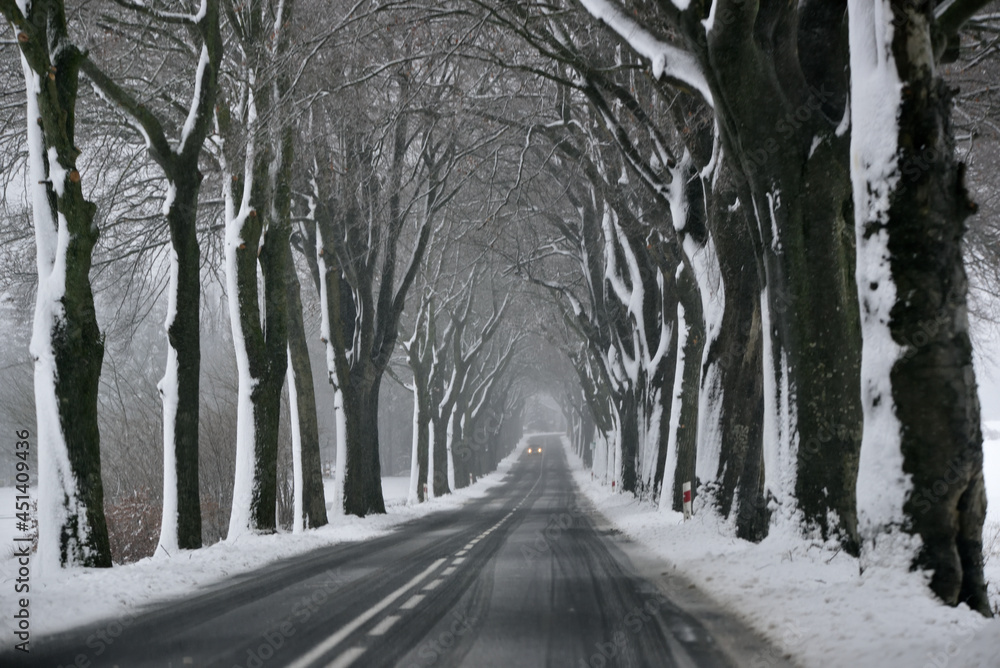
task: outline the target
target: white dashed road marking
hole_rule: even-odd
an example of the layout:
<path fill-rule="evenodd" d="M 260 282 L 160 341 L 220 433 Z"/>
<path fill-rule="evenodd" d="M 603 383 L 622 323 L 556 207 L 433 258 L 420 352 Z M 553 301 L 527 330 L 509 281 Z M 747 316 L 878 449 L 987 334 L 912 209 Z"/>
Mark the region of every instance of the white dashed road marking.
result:
<path fill-rule="evenodd" d="M 402 605 L 401 604 L 400 609 L 407 610 L 413 609 L 426 597 L 422 594 L 415 594 Z"/>
<path fill-rule="evenodd" d="M 373 618 L 394 602 L 409 590 L 415 587 L 443 564 L 446 560 L 442 558 L 432 563 L 428 568 L 394 591 L 363 613 L 347 624 L 303 656 L 289 664 L 288 668 L 305 668 L 312 665 L 315 661 L 333 649 L 358 628 Z M 348 665 L 364 652 L 364 648 L 353 648 L 343 654 L 331 665 L 340 668 Z M 350 653 L 360 650 L 353 658 L 345 659 Z M 343 659 L 348 663 L 338 664 Z"/>
<path fill-rule="evenodd" d="M 391 615 L 386 617 L 373 628 L 369 631 L 368 635 L 373 636 L 379 636 L 383 635 L 400 619 L 400 615 Z"/>
<path fill-rule="evenodd" d="M 327 666 L 327 668 L 346 668 L 354 663 L 365 652 L 365 648 L 361 647 L 352 647 L 343 653 Z"/>

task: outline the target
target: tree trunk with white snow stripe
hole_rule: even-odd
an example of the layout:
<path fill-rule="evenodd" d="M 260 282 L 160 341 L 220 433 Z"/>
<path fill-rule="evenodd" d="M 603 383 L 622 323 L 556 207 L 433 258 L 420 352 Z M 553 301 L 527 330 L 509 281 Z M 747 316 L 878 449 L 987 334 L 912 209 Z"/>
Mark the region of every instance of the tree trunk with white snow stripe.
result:
<path fill-rule="evenodd" d="M 863 565 L 887 564 L 931 572 L 930 588 L 952 606 L 962 602 L 988 616 L 990 612 L 983 573 L 982 534 L 986 505 L 980 415 L 967 318 L 967 280 L 961 251 L 966 218 L 975 211 L 963 182 L 964 166 L 956 159 L 951 116 L 952 95 L 936 68 L 934 45 L 941 40 L 931 4 L 890 0 L 851 0 L 850 21 L 853 117 L 852 155 L 858 252 L 857 285 L 862 308 L 864 348 L 862 387 L 865 423 L 857 490 Z"/>
<path fill-rule="evenodd" d="M 83 54 L 68 42 L 65 10 L 61 0 L 38 0 L 29 5 L 2 0 L 0 10 L 16 32 L 27 91 L 27 133 L 32 211 L 36 243 L 38 282 L 31 352 L 35 362 L 35 400 L 37 420 L 39 523 L 39 554 L 43 570 L 63 566 L 111 566 L 111 556 L 103 504 L 97 399 L 104 352 L 103 337 L 98 325 L 90 279 L 93 249 L 97 241 L 96 206 L 85 198 L 76 162 L 80 152 L 75 146 L 75 121 L 79 67 Z"/>

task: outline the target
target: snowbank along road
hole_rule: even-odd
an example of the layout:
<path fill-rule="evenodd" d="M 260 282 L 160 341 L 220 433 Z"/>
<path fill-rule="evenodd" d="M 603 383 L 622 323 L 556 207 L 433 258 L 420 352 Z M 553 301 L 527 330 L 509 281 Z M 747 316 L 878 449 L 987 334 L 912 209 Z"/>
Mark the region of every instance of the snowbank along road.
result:
<path fill-rule="evenodd" d="M 34 642 L 30 657 L 16 657 L 14 665 L 151 667 L 216 666 L 225 668 L 387 666 L 555 667 L 654 666 L 785 666 L 774 651 L 677 579 L 656 571 L 661 567 L 638 553 L 638 549 L 602 527 L 603 523 L 577 496 L 558 436 L 533 436 L 503 484 L 460 509 L 414 520 L 393 534 L 370 541 L 327 548 L 232 579 L 190 599 L 142 611 L 132 618 L 111 620 Z"/>

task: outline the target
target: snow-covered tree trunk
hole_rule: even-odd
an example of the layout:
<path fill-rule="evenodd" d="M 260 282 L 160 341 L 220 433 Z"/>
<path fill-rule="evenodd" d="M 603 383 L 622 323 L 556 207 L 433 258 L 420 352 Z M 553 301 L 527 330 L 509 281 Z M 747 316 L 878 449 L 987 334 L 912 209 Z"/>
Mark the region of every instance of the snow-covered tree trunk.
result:
<path fill-rule="evenodd" d="M 623 416 L 620 409 L 616 408 L 614 423 L 614 427 L 606 456 L 606 466 L 605 477 L 618 492 L 622 491 L 622 462 Z"/>
<path fill-rule="evenodd" d="M 286 381 L 289 389 L 289 399 L 293 484 L 293 512 L 292 529 L 293 533 L 301 533 L 305 527 L 303 488 L 302 439 L 301 435 L 295 374 L 292 364 L 291 353 L 289 349 Z"/>
<path fill-rule="evenodd" d="M 459 413 L 453 434 L 453 449 L 452 454 L 455 465 L 455 473 L 456 489 L 468 486 L 473 475 L 471 458 L 472 452 L 466 440 L 468 436 L 468 424 L 469 408 L 467 400 L 462 399 L 459 406 Z"/>
<path fill-rule="evenodd" d="M 865 421 L 857 491 L 863 563 L 922 569 L 931 573 L 930 588 L 948 604 L 965 603 L 984 614 L 990 614 L 983 573 L 982 532 L 986 506 L 979 407 L 967 320 L 967 282 L 962 255 L 964 220 L 975 210 L 963 183 L 964 166 L 956 158 L 951 123 L 951 93 L 937 70 L 934 47 L 937 36 L 933 4 L 890 0 L 853 0 L 849 3 L 852 86 L 852 171 L 858 251 L 856 276 L 863 324 L 862 395 Z"/>
<path fill-rule="evenodd" d="M 328 521 L 323 480 L 314 381 L 303 317 L 299 280 L 292 257 L 290 245 L 285 245 L 287 256 L 285 260 L 288 313 L 288 381 L 290 406 L 294 406 L 293 429 L 298 433 L 301 467 L 300 487 L 296 488 L 296 499 L 301 498 L 301 518 L 304 526 L 313 528 L 325 525 Z"/>
<path fill-rule="evenodd" d="M 433 486 L 433 493 L 435 497 L 451 493 L 452 489 L 449 485 L 449 454 L 447 448 L 447 435 L 449 419 L 443 412 L 443 408 L 438 404 L 437 412 L 432 416 L 430 434 L 432 438 L 430 457 L 432 464 L 429 470 L 428 479 L 429 488 Z"/>
<path fill-rule="evenodd" d="M 674 382 L 674 399 L 669 423 L 672 431 L 668 441 L 668 451 L 673 442 L 673 456 L 668 453 L 667 463 L 673 462 L 672 498 L 666 498 L 667 507 L 680 511 L 682 507 L 682 495 L 683 483 L 692 482 L 692 493 L 697 494 L 696 462 L 697 454 L 699 391 L 704 341 L 704 334 L 700 295 L 696 282 L 687 265 L 681 264 L 677 276 L 678 304 L 678 327 L 680 331 Z M 664 490 L 668 487 L 664 477 Z"/>
<path fill-rule="evenodd" d="M 428 449 L 426 483 L 426 501 L 436 497 L 436 486 L 435 482 L 439 476 L 435 473 L 435 465 L 437 461 L 437 457 L 435 453 L 435 421 L 432 419 L 428 421 Z"/>
<path fill-rule="evenodd" d="M 455 437 L 456 427 L 456 423 L 459 418 L 457 406 L 453 406 L 450 412 L 444 419 L 445 425 L 446 477 L 448 488 L 451 491 L 456 490 L 455 479 L 456 474 L 453 447 Z"/>
<path fill-rule="evenodd" d="M 278 438 L 282 387 L 285 383 L 288 360 L 289 301 L 288 275 L 293 144 L 285 100 L 290 87 L 287 55 L 290 43 L 292 0 L 242 4 L 229 14 L 238 38 L 242 58 L 239 105 L 232 117 L 243 121 L 241 127 L 231 124 L 229 133 L 242 132 L 243 174 L 227 175 L 227 284 L 230 291 L 230 311 L 241 369 L 240 409 L 251 413 L 238 419 L 239 425 L 252 431 L 238 436 L 237 475 L 234 484 L 234 506 L 230 524 L 230 540 L 247 531 L 275 531 L 276 523 Z M 235 212 L 233 189 L 243 191 L 239 211 Z"/>
<path fill-rule="evenodd" d="M 413 392 L 413 409 L 411 443 L 411 463 L 409 484 L 407 498 L 407 505 L 413 505 L 419 503 L 422 496 L 420 472 L 421 472 L 420 451 L 421 434 L 420 407 L 420 389 L 415 381 L 409 389 Z"/>
<path fill-rule="evenodd" d="M 226 271 L 230 316 L 239 373 L 236 473 L 228 539 L 234 540 L 248 532 L 275 530 L 277 443 L 278 415 L 281 389 L 286 375 L 287 355 L 287 320 L 284 308 L 286 296 L 284 267 L 274 258 L 289 241 L 280 228 L 266 230 L 263 219 L 270 209 L 267 182 L 269 160 L 255 137 L 247 143 L 242 178 L 236 178 L 236 185 L 242 189 L 241 200 L 237 210 L 232 178 L 225 178 L 226 208 Z M 248 135 L 255 135 L 258 110 L 253 92 L 254 85 L 251 77 L 247 119 Z M 263 295 L 258 287 L 262 278 Z"/>
<path fill-rule="evenodd" d="M 678 302 L 676 324 L 678 336 L 675 348 L 675 370 L 670 395 L 671 401 L 664 461 L 661 476 L 661 491 L 658 506 L 661 510 L 675 510 L 676 485 L 678 464 L 678 440 L 681 434 L 681 420 L 684 397 L 684 382 L 686 370 L 689 365 L 686 351 L 689 332 L 683 302 Z M 678 267 L 678 272 L 683 271 L 683 265 Z"/>
<path fill-rule="evenodd" d="M 430 494 L 433 490 L 427 484 L 433 473 L 428 467 L 434 465 L 428 453 L 433 441 L 430 432 L 433 384 L 439 371 L 436 364 L 436 329 L 433 314 L 432 301 L 425 296 L 420 305 L 412 336 L 404 345 L 406 349 L 413 382 L 413 423 L 411 473 L 409 503 L 415 503 L 425 501 L 425 491 Z"/>
<path fill-rule="evenodd" d="M 336 435 L 336 444 L 334 489 L 332 502 L 335 515 L 344 515 L 344 489 L 347 459 L 347 422 L 345 413 L 343 392 L 338 386 L 334 384 L 335 392 L 334 404 Z"/>
<path fill-rule="evenodd" d="M 84 197 L 76 161 L 79 155 L 74 132 L 79 65 L 82 55 L 68 40 L 65 11 L 62 1 L 14 2 L 3 0 L 0 10 L 13 27 L 20 51 L 27 93 L 26 111 L 31 203 L 35 235 L 38 282 L 31 349 L 35 364 L 34 377 L 38 445 L 39 555 L 43 571 L 63 566 L 112 566 L 103 505 L 97 399 L 104 350 L 90 283 L 91 257 L 99 233 L 94 223 L 96 207 Z"/>
<path fill-rule="evenodd" d="M 679 165 L 674 169 L 670 195 L 673 224 L 681 251 L 684 255 L 683 273 L 678 275 L 679 298 L 686 303 L 685 316 L 689 330 L 685 338 L 685 345 L 690 348 L 697 346 L 700 353 L 695 359 L 690 349 L 684 355 L 685 364 L 684 379 L 698 383 L 697 404 L 693 415 L 682 410 L 678 425 L 691 422 L 695 431 L 694 464 L 693 477 L 675 481 L 675 490 L 685 482 L 692 482 L 692 490 L 700 500 L 699 507 L 715 509 L 718 502 L 718 479 L 723 447 L 722 434 L 723 392 L 721 370 L 717 360 L 711 354 L 720 337 L 725 300 L 718 255 L 707 226 L 708 206 L 715 167 L 710 166 L 700 173 L 687 150 Z M 693 298 L 691 283 L 697 291 L 697 304 Z M 699 316 L 696 322 L 691 320 L 694 314 Z"/>
<path fill-rule="evenodd" d="M 311 216 L 315 225 L 315 279 L 318 290 L 321 310 L 320 317 L 320 336 L 325 347 L 328 378 L 334 389 L 335 458 L 334 485 L 333 497 L 330 501 L 334 515 L 342 515 L 344 511 L 343 495 L 344 470 L 346 463 L 346 423 L 343 406 L 343 399 L 337 379 L 337 370 L 334 345 L 332 339 L 331 304 L 335 304 L 329 290 L 339 289 L 339 282 L 329 275 L 336 270 L 335 266 L 328 266 L 325 240 L 323 236 L 323 226 L 316 218 L 316 207 L 312 206 Z M 314 179 L 314 206 L 321 196 Z"/>
<path fill-rule="evenodd" d="M 248 142 L 244 164 L 243 187 L 240 202 L 236 201 L 237 194 L 233 191 L 232 180 L 226 177 L 223 182 L 226 211 L 225 269 L 230 320 L 237 366 L 238 380 L 236 450 L 236 466 L 228 537 L 231 541 L 254 530 L 252 506 L 259 493 L 255 489 L 255 482 L 258 478 L 254 448 L 255 438 L 255 406 L 251 396 L 255 383 L 251 368 L 246 331 L 259 326 L 259 316 L 256 312 L 256 293 L 251 304 L 240 304 L 247 301 L 247 289 L 240 290 L 241 274 L 243 284 L 252 279 L 256 286 L 256 246 L 259 239 L 250 233 L 250 251 L 245 236 L 252 210 L 250 201 L 253 176 L 255 143 L 252 137 Z M 255 120 L 256 112 L 251 94 L 249 102 L 249 119 Z M 248 308 L 253 308 L 254 313 L 248 313 Z M 246 260 L 249 254 L 253 260 Z"/>
<path fill-rule="evenodd" d="M 758 540 L 766 536 L 767 520 L 762 494 L 762 392 L 758 295 L 759 291 L 758 264 L 744 209 L 740 204 L 715 126 L 706 122 L 688 134 L 686 154 L 676 170 L 670 192 L 674 222 L 685 257 L 696 278 L 704 314 L 705 339 L 702 354 L 698 413 L 697 478 L 702 507 L 708 507 L 729 520 L 740 537 Z M 689 118 L 708 117 L 705 109 L 693 104 Z"/>
<path fill-rule="evenodd" d="M 583 415 L 581 416 L 580 439 L 581 457 L 586 468 L 591 468 L 593 465 L 593 456 L 594 458 L 593 445 L 595 426 L 593 416 L 587 405 L 585 405 Z"/>
<path fill-rule="evenodd" d="M 193 549 L 201 546 L 201 518 L 198 461 L 198 430 L 199 416 L 201 255 L 197 235 L 197 202 L 201 176 L 197 169 L 189 169 L 187 174 L 170 183 L 165 207 L 172 240 L 167 318 L 165 324 L 168 347 L 164 375 L 158 384 L 163 410 L 164 456 L 164 502 L 158 552 L 162 554 L 172 554 L 179 548 Z M 187 161 L 197 163 L 196 155 L 187 157 Z"/>

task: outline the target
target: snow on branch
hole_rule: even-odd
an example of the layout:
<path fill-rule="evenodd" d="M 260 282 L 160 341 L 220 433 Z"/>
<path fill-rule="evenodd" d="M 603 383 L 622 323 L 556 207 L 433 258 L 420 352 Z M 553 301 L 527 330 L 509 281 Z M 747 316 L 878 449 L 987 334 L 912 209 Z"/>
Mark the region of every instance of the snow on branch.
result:
<path fill-rule="evenodd" d="M 203 107 L 203 83 L 205 72 L 211 65 L 210 55 L 207 46 L 203 44 L 197 69 L 194 90 L 188 115 L 183 126 L 180 140 L 176 152 L 179 154 L 183 153 L 188 139 L 194 131 L 200 115 L 208 113 Z"/>
<path fill-rule="evenodd" d="M 706 79 L 697 62 L 691 54 L 659 39 L 631 19 L 611 0 L 579 0 L 586 10 L 596 19 L 603 22 L 614 31 L 639 55 L 650 60 L 654 78 L 659 79 L 663 76 L 679 81 L 697 91 L 705 100 L 708 105 L 714 108 L 714 101 Z"/>
<path fill-rule="evenodd" d="M 182 13 L 165 11 L 156 9 L 145 4 L 144 0 L 114 0 L 115 3 L 124 8 L 144 14 L 158 20 L 168 23 L 194 25 L 205 15 L 205 3 L 201 2 L 201 8 L 197 14 Z"/>
<path fill-rule="evenodd" d="M 975 14 L 989 3 L 988 0 L 943 0 L 934 8 L 934 16 L 940 30 L 946 35 L 953 35 Z"/>

